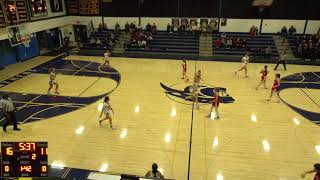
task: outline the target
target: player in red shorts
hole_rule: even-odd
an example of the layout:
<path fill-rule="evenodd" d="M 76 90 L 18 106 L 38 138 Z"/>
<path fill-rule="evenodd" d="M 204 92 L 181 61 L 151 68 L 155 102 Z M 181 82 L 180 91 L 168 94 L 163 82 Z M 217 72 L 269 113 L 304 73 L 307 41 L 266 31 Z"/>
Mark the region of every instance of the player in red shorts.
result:
<path fill-rule="evenodd" d="M 185 60 L 181 60 L 183 61 L 182 68 L 182 78 L 180 79 L 186 79 L 186 82 L 188 82 L 188 78 L 186 74 L 187 70 L 187 65 Z"/>
<path fill-rule="evenodd" d="M 219 90 L 220 89 L 216 88 L 214 90 L 214 97 L 212 102 L 212 106 L 211 106 L 209 114 L 205 117 L 210 118 L 213 110 L 214 107 L 215 109 L 215 115 L 214 119 L 218 119 L 220 118 L 219 116 L 218 109 L 220 101 Z"/>
<path fill-rule="evenodd" d="M 264 68 L 265 69 L 260 72 L 262 74 L 261 78 L 261 82 L 260 83 L 256 88 L 257 91 L 259 87 L 262 83 L 264 85 L 264 89 L 268 89 L 266 87 L 266 82 L 267 76 L 269 72 L 267 69 L 267 65 L 265 65 Z"/>
<path fill-rule="evenodd" d="M 268 100 L 269 102 L 270 100 L 274 93 L 278 98 L 278 102 L 277 100 L 278 104 L 280 101 L 280 99 L 278 95 L 278 91 L 280 84 L 280 74 L 276 74 L 275 77 L 275 79 L 272 87 L 270 96 Z"/>
<path fill-rule="evenodd" d="M 317 164 L 314 164 L 314 169 L 306 172 L 301 175 L 301 178 L 304 178 L 306 174 L 317 172 L 316 173 L 314 177 L 314 180 L 320 180 L 320 164 L 319 163 L 315 163 Z"/>

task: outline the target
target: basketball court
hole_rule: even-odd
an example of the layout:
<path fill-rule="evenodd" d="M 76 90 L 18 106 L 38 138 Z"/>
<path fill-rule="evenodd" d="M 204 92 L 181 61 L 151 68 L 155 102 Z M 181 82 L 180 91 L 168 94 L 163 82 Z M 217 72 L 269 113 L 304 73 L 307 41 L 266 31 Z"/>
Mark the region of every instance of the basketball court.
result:
<path fill-rule="evenodd" d="M 198 180 L 221 179 L 262 180 L 299 180 L 301 173 L 309 169 L 320 157 L 320 133 L 319 129 L 320 113 L 320 69 L 316 66 L 288 65 L 287 71 L 273 71 L 274 64 L 269 64 L 269 73 L 267 81 L 268 89 L 254 89 L 260 81 L 260 71 L 265 64 L 249 64 L 248 79 L 241 71 L 236 77 L 233 72 L 240 67 L 240 63 L 205 61 L 188 61 L 188 76 L 191 80 L 196 70 L 202 70 L 201 99 L 199 111 L 193 107 L 192 102 L 184 100 L 187 87 L 191 85 L 191 81 L 186 83 L 181 78 L 181 60 L 151 59 L 111 58 L 111 68 L 99 68 L 103 57 L 79 56 L 58 57 L 40 56 L 31 60 L 9 66 L 0 72 L 0 91 L 9 93 L 18 109 L 17 115 L 22 131 L 15 133 L 10 125 L 7 133 L 0 132 L 1 141 L 49 141 L 49 164 L 53 166 L 75 168 L 119 174 L 123 173 L 143 175 L 150 169 L 152 162 L 157 162 L 165 177 L 180 180 L 191 179 Z M 209 101 L 213 87 L 226 88 L 220 110 L 220 120 L 206 118 L 211 105 Z M 114 131 L 109 128 L 108 122 L 100 126 L 98 122 L 103 99 L 107 94 L 110 98 L 110 102 L 115 112 L 113 116 Z M 61 95 L 57 96 L 47 94 L 49 74 L 48 68 L 56 68 Z M 281 74 L 283 84 L 280 89 L 281 102 L 277 104 L 275 96 L 270 102 L 267 101 L 276 72 Z"/>

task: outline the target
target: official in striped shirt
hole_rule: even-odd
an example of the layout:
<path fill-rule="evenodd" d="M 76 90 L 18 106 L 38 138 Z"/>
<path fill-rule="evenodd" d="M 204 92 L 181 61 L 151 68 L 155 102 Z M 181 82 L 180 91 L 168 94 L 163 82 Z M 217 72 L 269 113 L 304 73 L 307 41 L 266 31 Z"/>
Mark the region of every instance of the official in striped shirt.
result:
<path fill-rule="evenodd" d="M 13 130 L 17 131 L 21 130 L 17 127 L 16 114 L 16 108 L 15 108 L 11 99 L 6 93 L 5 95 L 3 95 L 1 100 L 0 101 L 0 107 L 1 111 L 4 115 L 6 119 L 6 123 L 3 126 L 3 131 L 6 132 L 6 128 L 9 124 L 11 122 L 13 124 L 14 128 Z"/>

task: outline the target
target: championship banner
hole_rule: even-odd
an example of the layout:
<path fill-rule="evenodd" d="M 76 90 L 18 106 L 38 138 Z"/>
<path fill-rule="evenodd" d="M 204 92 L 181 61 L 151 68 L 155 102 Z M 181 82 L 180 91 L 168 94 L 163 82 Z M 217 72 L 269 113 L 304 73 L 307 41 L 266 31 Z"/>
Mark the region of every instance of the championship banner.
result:
<path fill-rule="evenodd" d="M 45 16 L 48 14 L 47 9 L 47 7 L 46 0 L 29 0 L 29 5 L 30 3 L 32 17 Z"/>

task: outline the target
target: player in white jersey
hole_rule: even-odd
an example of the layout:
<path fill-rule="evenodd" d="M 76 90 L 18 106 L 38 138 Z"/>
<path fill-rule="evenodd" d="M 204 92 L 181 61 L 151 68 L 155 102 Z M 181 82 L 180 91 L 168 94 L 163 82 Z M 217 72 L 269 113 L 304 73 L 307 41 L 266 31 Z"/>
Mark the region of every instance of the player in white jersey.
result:
<path fill-rule="evenodd" d="M 185 97 L 185 100 L 189 99 L 193 101 L 194 103 L 195 101 L 196 108 L 199 109 L 200 107 L 198 103 L 198 97 L 200 84 L 196 82 L 194 82 L 192 86 L 188 89 L 190 89 L 190 96 Z"/>
<path fill-rule="evenodd" d="M 110 66 L 109 55 L 110 57 L 110 52 L 108 51 L 107 50 L 104 54 L 104 62 L 102 66 L 106 66 L 104 65 Z"/>
<path fill-rule="evenodd" d="M 109 96 L 105 97 L 103 104 L 103 106 L 100 116 L 101 119 L 103 113 L 105 116 L 106 117 L 101 120 L 99 120 L 99 124 L 101 125 L 103 121 L 107 120 L 108 118 L 109 122 L 110 128 L 113 129 L 112 120 L 110 113 L 111 110 L 114 115 L 114 111 L 111 106 L 109 102 L 110 98 L 108 97 Z"/>
<path fill-rule="evenodd" d="M 55 92 L 56 94 L 60 94 L 58 91 L 59 85 L 56 80 L 56 72 L 54 68 L 50 68 L 49 71 L 49 86 L 48 93 L 49 95 L 52 88 L 54 84 L 55 86 Z"/>
<path fill-rule="evenodd" d="M 243 63 L 241 68 L 236 71 L 235 70 L 235 75 L 237 75 L 237 72 L 244 70 L 245 72 L 245 77 L 248 77 L 247 72 L 247 64 L 248 64 L 250 60 L 248 54 L 245 54 L 245 55 L 241 60 Z"/>

